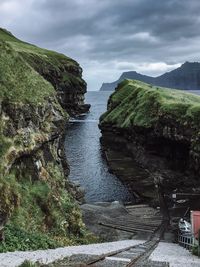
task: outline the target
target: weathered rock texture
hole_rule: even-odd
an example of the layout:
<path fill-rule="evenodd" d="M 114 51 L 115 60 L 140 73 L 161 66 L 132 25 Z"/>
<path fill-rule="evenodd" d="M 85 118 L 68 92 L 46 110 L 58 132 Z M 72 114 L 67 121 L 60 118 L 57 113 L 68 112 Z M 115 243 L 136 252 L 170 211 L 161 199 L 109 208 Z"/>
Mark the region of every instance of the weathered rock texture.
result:
<path fill-rule="evenodd" d="M 132 163 L 137 162 L 145 170 L 148 175 L 141 177 L 134 176 L 134 171 L 127 171 L 126 165 L 119 165 L 119 168 L 115 170 L 122 180 L 131 184 L 132 190 L 136 191 L 138 194 L 152 199 L 156 197 L 156 193 L 155 185 L 159 183 L 164 189 L 167 194 L 175 189 L 186 192 L 200 192 L 200 181 L 199 177 L 200 171 L 200 97 L 195 95 L 172 89 L 158 88 L 141 82 L 130 80 L 126 80 L 120 84 L 116 90 L 111 96 L 108 102 L 108 110 L 100 119 L 100 128 L 102 132 L 102 142 L 109 156 L 108 160 L 111 164 L 111 170 L 113 157 L 111 151 L 113 150 L 128 155 L 133 159 Z M 128 170 L 132 168 L 129 160 Z"/>
<path fill-rule="evenodd" d="M 62 55 L 24 43 L 18 40 L 5 30 L 0 30 L 0 152 L 0 227 L 3 231 L 5 225 L 5 238 L 2 230 L 0 238 L 5 240 L 0 244 L 0 251 L 45 248 L 54 247 L 59 245 L 72 243 L 74 238 L 80 237 L 83 225 L 78 205 L 74 199 L 76 192 L 67 179 L 69 172 L 69 167 L 65 159 L 63 143 L 65 124 L 69 117 L 68 113 L 64 111 L 63 107 L 72 114 L 86 110 L 83 102 L 86 85 L 81 78 L 81 70 L 76 62 Z M 62 81 L 65 76 L 66 80 L 70 77 L 68 82 Z"/>

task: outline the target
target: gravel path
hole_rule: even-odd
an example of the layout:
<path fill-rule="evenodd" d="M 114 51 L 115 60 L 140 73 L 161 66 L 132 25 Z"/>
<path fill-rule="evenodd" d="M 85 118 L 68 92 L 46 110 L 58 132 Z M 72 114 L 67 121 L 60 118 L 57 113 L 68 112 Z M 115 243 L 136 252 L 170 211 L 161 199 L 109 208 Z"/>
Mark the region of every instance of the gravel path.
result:
<path fill-rule="evenodd" d="M 170 263 L 170 267 L 200 267 L 200 259 L 197 257 L 192 255 L 190 252 L 176 244 L 163 242 L 160 242 L 156 249 L 153 252 L 150 257 L 151 260 L 153 261 L 157 261 L 161 262 L 163 261 L 168 262 Z"/>
<path fill-rule="evenodd" d="M 77 254 L 102 255 L 101 254 L 112 252 L 121 249 L 140 244 L 145 242 L 146 241 L 138 240 L 124 240 L 122 241 L 112 242 L 96 244 L 89 245 L 75 246 L 59 248 L 55 249 L 43 250 L 32 251 L 20 252 L 16 252 L 0 253 L 0 267 L 14 267 L 18 266 L 26 260 L 30 260 L 30 261 L 34 262 L 38 261 L 42 263 L 49 263 L 59 259 L 63 259 L 65 257 Z"/>

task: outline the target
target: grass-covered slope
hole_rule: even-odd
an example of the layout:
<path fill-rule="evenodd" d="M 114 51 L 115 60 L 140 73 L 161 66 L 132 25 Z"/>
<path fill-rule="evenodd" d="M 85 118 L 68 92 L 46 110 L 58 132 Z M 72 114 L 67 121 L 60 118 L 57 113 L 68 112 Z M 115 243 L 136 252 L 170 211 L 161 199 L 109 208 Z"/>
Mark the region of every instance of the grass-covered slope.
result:
<path fill-rule="evenodd" d="M 124 80 L 110 97 L 108 107 L 108 111 L 104 114 L 102 116 L 100 120 L 101 125 L 108 124 L 121 128 L 130 128 L 136 126 L 148 128 L 154 127 L 157 122 L 162 119 L 175 121 L 185 125 L 188 124 L 195 128 L 200 128 L 200 97 L 192 94 L 177 90 L 158 87 L 138 81 L 132 80 Z"/>
<path fill-rule="evenodd" d="M 14 50 L 20 54 L 23 59 L 48 81 L 52 84 L 54 88 L 57 92 L 57 96 L 60 103 L 67 111 L 71 113 L 79 111 L 79 107 L 84 105 L 84 94 L 86 91 L 86 84 L 82 77 L 82 70 L 79 65 L 76 61 L 60 53 L 53 51 L 41 48 L 31 44 L 22 41 L 18 39 L 9 32 L 4 29 L 0 29 L 0 41 L 3 41 L 10 45 Z"/>
<path fill-rule="evenodd" d="M 66 177 L 66 170 L 63 169 L 65 162 L 61 141 L 64 133 L 65 122 L 68 117 L 67 113 L 61 107 L 56 97 L 56 92 L 53 86 L 36 71 L 17 50 L 14 43 L 24 44 L 5 31 L 1 31 L 0 45 L 0 192 L 0 252 L 6 251 L 49 248 L 81 242 L 84 235 L 84 228 L 78 206 L 72 195 L 72 191 Z M 5 41 L 1 41 L 2 36 Z"/>
<path fill-rule="evenodd" d="M 52 99 L 52 105 L 56 105 L 60 111 L 64 113 L 58 103 L 55 97 L 55 91 L 51 84 L 41 77 L 32 67 L 28 65 L 12 47 L 8 44 L 0 41 L 0 91 L 1 111 L 0 134 L 0 169 L 2 175 L 2 169 L 4 165 L 8 164 L 4 156 L 10 148 L 15 142 L 15 138 L 19 138 L 19 134 L 14 137 L 9 135 L 6 131 L 7 126 L 10 127 L 9 123 L 9 118 L 5 117 L 3 112 L 4 106 L 8 106 L 11 105 L 14 112 L 16 106 L 16 109 L 22 110 L 24 105 L 24 110 L 26 111 L 25 105 L 30 105 L 30 110 L 36 109 L 41 107 L 46 104 L 48 99 Z M 17 114 L 10 114 L 13 118 Z M 34 115 L 33 113 L 28 115 L 30 120 L 31 119 L 30 115 Z M 19 117 L 24 115 L 19 113 Z M 17 119 L 22 120 L 20 117 Z"/>
<path fill-rule="evenodd" d="M 8 43 L 12 46 L 14 50 L 18 52 L 32 54 L 42 58 L 45 62 L 54 64 L 54 66 L 54 67 L 61 66 L 64 61 L 67 63 L 67 66 L 78 66 L 78 63 L 74 60 L 62 54 L 58 53 L 57 52 L 41 48 L 36 46 L 22 41 L 17 38 L 11 33 L 4 29 L 0 28 L 0 40 Z M 55 66 L 56 62 L 57 66 Z"/>
<path fill-rule="evenodd" d="M 7 31 L 6 29 L 0 28 L 0 39 L 4 41 L 19 42 L 24 43 L 18 39 L 14 36 L 13 36 L 11 32 Z"/>
<path fill-rule="evenodd" d="M 9 44 L 0 41 L 0 84 L 1 88 L 0 93 L 0 99 L 7 99 L 12 102 L 33 103 L 37 105 L 38 104 L 46 101 L 47 96 L 55 96 L 56 93 L 53 87 L 35 71 L 25 61 Z"/>

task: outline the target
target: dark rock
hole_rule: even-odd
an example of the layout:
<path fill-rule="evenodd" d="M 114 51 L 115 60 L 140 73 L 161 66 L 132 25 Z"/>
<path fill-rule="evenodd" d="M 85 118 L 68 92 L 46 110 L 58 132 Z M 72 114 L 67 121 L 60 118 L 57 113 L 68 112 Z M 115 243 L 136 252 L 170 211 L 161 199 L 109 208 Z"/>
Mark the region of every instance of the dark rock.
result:
<path fill-rule="evenodd" d="M 82 69 L 76 61 L 71 61 L 74 63 L 69 65 L 69 58 L 63 56 L 63 59 L 58 61 L 56 58 L 56 54 L 52 55 L 52 60 L 54 60 L 54 64 L 45 59 L 45 57 L 41 57 L 30 53 L 22 52 L 21 54 L 24 59 L 41 75 L 48 81 L 51 83 L 57 92 L 57 97 L 61 105 L 70 115 L 74 115 L 87 112 L 89 111 L 90 105 L 88 104 L 84 104 L 84 95 L 86 92 L 87 84 L 82 78 Z"/>

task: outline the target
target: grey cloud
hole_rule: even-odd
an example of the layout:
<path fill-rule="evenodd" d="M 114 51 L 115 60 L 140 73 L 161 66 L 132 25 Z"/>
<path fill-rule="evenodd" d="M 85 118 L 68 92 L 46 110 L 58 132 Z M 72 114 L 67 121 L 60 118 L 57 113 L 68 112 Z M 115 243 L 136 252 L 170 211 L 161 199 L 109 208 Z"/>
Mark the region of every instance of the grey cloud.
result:
<path fill-rule="evenodd" d="M 127 62 L 127 65 L 152 62 L 168 62 L 181 63 L 187 60 L 199 60 L 200 26 L 200 0 L 167 0 L 163 1 L 149 0 L 73 0 L 27 0 L 28 6 L 25 11 L 21 5 L 21 15 L 11 14 L 6 14 L 7 22 L 6 27 L 20 37 L 26 40 L 39 45 L 60 51 L 76 59 L 83 65 L 89 83 L 90 85 L 90 74 L 94 75 L 92 68 L 93 61 L 98 73 L 106 73 L 106 67 L 110 76 L 112 74 L 109 68 L 113 68 L 113 78 L 117 72 L 120 76 L 120 71 L 112 62 Z M 96 80 L 97 84 L 103 82 L 102 77 Z M 5 24 L 1 20 L 2 14 L 0 9 L 0 23 Z M 94 79 L 91 78 L 93 85 L 94 89 Z M 13 0 L 9 2 L 18 2 L 17 0 Z"/>

